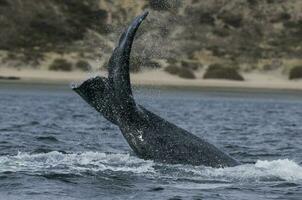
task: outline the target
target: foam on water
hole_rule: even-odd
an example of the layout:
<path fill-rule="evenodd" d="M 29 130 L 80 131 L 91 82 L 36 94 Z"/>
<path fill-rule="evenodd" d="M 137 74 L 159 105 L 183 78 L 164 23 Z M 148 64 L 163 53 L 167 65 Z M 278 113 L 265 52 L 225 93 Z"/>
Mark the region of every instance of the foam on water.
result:
<path fill-rule="evenodd" d="M 241 165 L 234 167 L 222 168 L 200 167 L 201 166 L 193 167 L 180 167 L 180 169 L 188 173 L 192 173 L 196 178 L 196 175 L 205 179 L 214 179 L 224 181 L 243 181 L 241 182 L 248 181 L 277 181 L 281 180 L 293 182 L 302 181 L 302 167 L 293 161 L 287 159 L 279 160 L 267 161 L 258 161 L 254 164 L 247 164 Z"/>
<path fill-rule="evenodd" d="M 224 168 L 215 168 L 200 166 L 176 165 L 171 165 L 157 164 L 151 161 L 146 161 L 127 154 L 92 152 L 65 154 L 54 151 L 53 152 L 37 154 L 19 153 L 14 156 L 0 156 L 0 173 L 7 172 L 20 172 L 30 174 L 43 174 L 48 173 L 71 174 L 81 175 L 82 173 L 89 172 L 115 171 L 126 172 L 144 175 L 150 175 L 158 177 L 173 178 L 179 179 L 184 178 L 199 180 L 214 180 L 231 182 L 236 181 L 279 181 L 281 180 L 293 182 L 298 182 L 302 181 L 302 167 L 293 161 L 286 159 L 282 160 L 264 161 L 257 161 L 256 164 L 247 164 L 234 167 Z"/>
<path fill-rule="evenodd" d="M 114 154 L 94 152 L 75 153 L 69 154 L 64 154 L 59 152 L 53 151 L 53 152 L 37 154 L 19 153 L 15 156 L 0 156 L 0 172 L 18 172 L 33 173 L 37 174 L 50 172 L 66 174 L 80 174 L 83 172 L 92 172 L 109 170 L 114 171 L 120 171 L 138 173 L 144 173 L 153 172 L 153 167 L 152 169 L 153 162 L 149 161 L 145 161 L 133 156 L 131 156 L 128 154 Z"/>

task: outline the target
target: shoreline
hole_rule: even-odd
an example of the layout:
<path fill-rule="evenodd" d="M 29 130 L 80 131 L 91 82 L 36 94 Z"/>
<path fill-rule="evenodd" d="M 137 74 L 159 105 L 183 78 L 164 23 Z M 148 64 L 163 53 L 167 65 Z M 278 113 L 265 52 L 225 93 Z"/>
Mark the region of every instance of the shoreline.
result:
<path fill-rule="evenodd" d="M 131 74 L 131 82 L 134 87 L 169 89 L 182 89 L 216 91 L 236 91 L 257 92 L 261 91 L 292 92 L 302 92 L 302 80 L 297 80 L 291 81 L 284 78 L 273 73 L 267 74 L 257 74 L 255 73 L 245 74 L 246 80 L 244 81 L 234 81 L 214 79 L 206 80 L 200 78 L 194 79 L 183 79 L 176 76 L 169 75 L 161 70 L 151 70 L 153 71 L 143 72 L 135 74 Z M 59 72 L 44 70 L 36 70 L 32 69 L 28 70 L 17 70 L 5 69 L 1 68 L 0 73 L 1 77 L 7 77 L 11 76 L 21 78 L 18 80 L 10 80 L 0 79 L 0 85 L 4 84 L 37 85 L 70 86 L 74 83 L 79 83 L 91 77 L 98 75 L 104 76 L 107 73 L 103 72 L 99 73 L 74 71 L 70 72 Z"/>

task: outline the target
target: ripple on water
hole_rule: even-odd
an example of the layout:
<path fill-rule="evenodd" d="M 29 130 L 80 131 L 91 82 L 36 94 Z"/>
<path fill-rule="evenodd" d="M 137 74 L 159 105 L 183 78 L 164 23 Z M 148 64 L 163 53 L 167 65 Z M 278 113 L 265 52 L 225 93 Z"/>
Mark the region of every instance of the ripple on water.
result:
<path fill-rule="evenodd" d="M 40 141 L 51 142 L 59 142 L 59 141 L 56 137 L 52 136 L 39 136 L 35 138 Z"/>
<path fill-rule="evenodd" d="M 9 193 L 15 195 L 11 199 L 56 199 L 59 195 L 71 199 L 104 199 L 126 199 L 137 197 L 136 199 L 167 199 L 171 198 L 194 199 L 279 199 L 298 199 L 301 195 L 302 178 L 301 173 L 301 119 L 301 98 L 294 100 L 289 99 L 287 95 L 279 95 L 283 100 L 279 98 L 269 99 L 253 93 L 253 98 L 247 93 L 235 95 L 224 93 L 215 94 L 203 92 L 198 93 L 177 91 L 173 92 L 167 91 L 160 95 L 153 95 L 151 99 L 149 94 L 140 98 L 141 103 L 163 117 L 201 137 L 205 138 L 246 164 L 235 167 L 219 169 L 201 166 L 173 165 L 165 165 L 139 159 L 128 154 L 129 147 L 116 127 L 106 121 L 95 112 L 78 97 L 71 92 L 44 89 L 32 90 L 28 93 L 18 89 L 18 93 L 1 91 L 0 110 L 4 111 L 0 116 L 0 176 L 1 184 L 9 186 L 0 187 L 0 198 Z M 100 153 L 109 151 L 114 153 Z M 15 155 L 19 151 L 24 152 Z"/>

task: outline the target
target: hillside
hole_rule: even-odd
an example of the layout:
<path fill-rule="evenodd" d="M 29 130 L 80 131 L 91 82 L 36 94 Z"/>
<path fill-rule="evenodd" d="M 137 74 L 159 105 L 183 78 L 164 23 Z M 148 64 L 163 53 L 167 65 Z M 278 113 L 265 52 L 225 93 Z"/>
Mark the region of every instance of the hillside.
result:
<path fill-rule="evenodd" d="M 72 0 L 68 1 L 54 0 L 43 1 L 35 0 L 0 0 L 0 39 L 1 61 L 3 66 L 23 68 L 24 67 L 33 67 L 40 68 L 58 57 L 69 59 L 100 60 L 99 64 L 103 66 L 111 52 L 118 37 L 122 30 L 134 16 L 146 9 L 151 11 L 150 17 L 143 25 L 138 35 L 132 57 L 134 64 L 155 67 L 184 64 L 182 61 L 198 62 L 201 66 L 216 63 L 225 63 L 233 66 L 243 71 L 280 69 L 286 73 L 291 66 L 302 64 L 302 2 L 298 0 L 285 1 L 279 0 L 188 0 L 184 1 L 176 0 L 167 1 L 151 0 L 140 1 L 128 0 L 119 1 L 101 0 Z M 153 65 L 150 60 L 156 60 L 159 64 Z"/>

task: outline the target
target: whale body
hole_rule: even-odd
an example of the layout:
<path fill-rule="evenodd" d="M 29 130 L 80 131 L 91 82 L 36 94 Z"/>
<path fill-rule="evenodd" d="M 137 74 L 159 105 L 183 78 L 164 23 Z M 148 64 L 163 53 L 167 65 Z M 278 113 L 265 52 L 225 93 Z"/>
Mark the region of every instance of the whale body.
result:
<path fill-rule="evenodd" d="M 215 167 L 227 167 L 239 165 L 238 161 L 205 140 L 181 128 L 153 113 L 135 102 L 132 93 L 129 70 L 129 63 L 131 50 L 135 35 L 140 25 L 147 16 L 149 12 L 144 12 L 143 14 L 135 18 L 121 36 L 117 46 L 114 50 L 108 65 L 108 77 L 102 77 L 98 76 L 87 80 L 80 84 L 73 87 L 73 90 L 79 94 L 83 99 L 100 113 L 109 121 L 118 126 L 124 137 L 136 155 L 140 158 L 162 163 L 175 164 L 201 165 Z"/>

